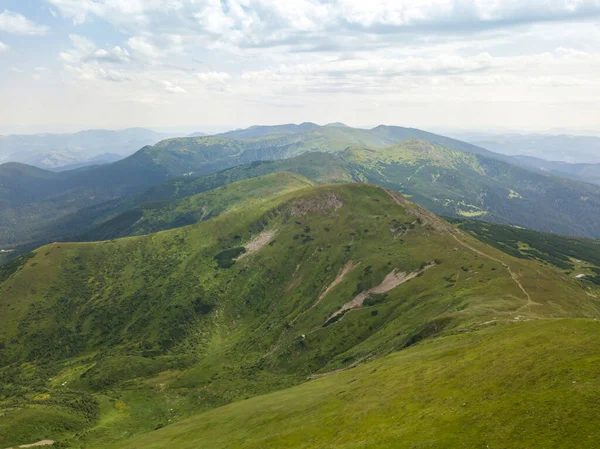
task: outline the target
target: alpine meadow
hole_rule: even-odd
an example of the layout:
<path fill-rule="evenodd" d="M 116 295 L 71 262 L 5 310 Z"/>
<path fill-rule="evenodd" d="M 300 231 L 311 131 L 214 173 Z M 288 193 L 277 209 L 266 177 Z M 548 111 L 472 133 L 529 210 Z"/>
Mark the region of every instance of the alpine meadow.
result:
<path fill-rule="evenodd" d="M 461 1 L 259 0 L 32 0 L 5 0 L 0 13 L 0 448 L 145 449 L 597 449 L 600 433 L 600 121 L 597 113 L 600 5 L 594 0 Z"/>

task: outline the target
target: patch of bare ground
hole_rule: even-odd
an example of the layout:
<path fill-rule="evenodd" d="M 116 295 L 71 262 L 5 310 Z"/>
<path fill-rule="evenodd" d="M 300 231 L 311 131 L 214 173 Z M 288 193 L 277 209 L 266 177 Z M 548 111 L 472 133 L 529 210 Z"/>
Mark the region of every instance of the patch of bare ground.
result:
<path fill-rule="evenodd" d="M 309 213 L 316 213 L 322 215 L 334 213 L 344 205 L 341 197 L 333 191 L 326 191 L 319 195 L 311 197 L 298 199 L 292 203 L 291 210 L 291 215 L 297 217 L 302 217 Z"/>
<path fill-rule="evenodd" d="M 277 229 L 272 229 L 263 232 L 259 234 L 253 239 L 245 245 L 246 252 L 240 256 L 239 256 L 237 260 L 240 260 L 253 253 L 257 252 L 270 242 L 277 233 Z"/>
<path fill-rule="evenodd" d="M 312 304 L 310 308 L 302 312 L 295 317 L 288 325 L 292 326 L 296 323 L 298 319 L 310 310 L 316 307 L 325 297 L 331 290 L 341 283 L 345 276 L 353 270 L 357 266 L 361 263 L 355 264 L 350 260 L 341 268 L 336 277 L 328 287 L 320 294 L 318 299 Z"/>
<path fill-rule="evenodd" d="M 357 266 L 361 263 L 355 265 L 350 259 L 341 269 L 338 274 L 331 284 L 319 295 L 318 301 L 314 303 L 312 307 L 316 307 L 321 300 L 334 288 L 341 283 L 345 276 L 353 270 Z"/>
<path fill-rule="evenodd" d="M 48 446 L 52 445 L 56 442 L 52 440 L 42 440 L 37 442 L 29 444 L 26 444 L 18 446 L 18 448 L 28 448 L 35 447 Z M 6 448 L 9 449 L 13 449 L 12 447 L 10 448 Z"/>
<path fill-rule="evenodd" d="M 361 292 L 350 301 L 343 305 L 342 308 L 328 317 L 325 323 L 326 325 L 328 323 L 350 310 L 362 307 L 365 300 L 373 294 L 382 294 L 390 291 L 396 287 L 420 275 L 435 265 L 435 263 L 431 263 L 416 271 L 410 273 L 402 272 L 396 269 L 390 272 L 380 284 L 368 290 Z"/>

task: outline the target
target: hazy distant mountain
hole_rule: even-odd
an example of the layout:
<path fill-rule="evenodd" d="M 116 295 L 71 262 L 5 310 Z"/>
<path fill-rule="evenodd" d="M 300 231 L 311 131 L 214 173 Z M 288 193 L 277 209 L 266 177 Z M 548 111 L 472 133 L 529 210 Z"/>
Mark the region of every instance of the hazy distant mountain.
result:
<path fill-rule="evenodd" d="M 24 163 L 42 168 L 55 169 L 60 167 L 93 163 L 98 163 L 92 159 L 103 154 L 116 154 L 118 159 L 132 154 L 143 146 L 155 144 L 160 141 L 173 136 L 172 134 L 158 133 L 154 131 L 142 128 L 131 128 L 117 131 L 107 130 L 88 130 L 70 134 L 44 134 L 0 136 L 0 162 L 19 162 Z M 115 157 L 99 159 L 105 161 L 115 160 Z"/>
<path fill-rule="evenodd" d="M 200 137 L 208 135 L 208 134 L 201 132 L 195 132 L 185 136 L 188 137 Z"/>
<path fill-rule="evenodd" d="M 329 123 L 324 126 L 337 127 L 347 127 L 349 126 L 341 122 L 332 122 L 334 123 Z"/>
<path fill-rule="evenodd" d="M 240 129 L 217 134 L 217 136 L 240 139 L 247 138 L 255 138 L 269 135 L 298 133 L 311 130 L 320 127 L 316 124 L 311 122 L 305 122 L 298 125 L 294 124 L 290 124 L 266 126 L 260 125 L 254 126 L 244 129 Z"/>
<path fill-rule="evenodd" d="M 520 155 L 536 157 L 550 161 L 555 161 L 573 163 L 600 163 L 600 137 L 594 136 L 570 135 L 510 134 L 488 134 L 471 133 L 467 134 L 456 134 L 456 137 L 495 152 L 507 155 Z"/>
<path fill-rule="evenodd" d="M 558 176 L 569 178 L 591 183 L 600 184 L 600 164 L 587 163 L 569 163 L 558 161 L 548 161 L 544 159 L 528 156 L 518 155 L 520 156 L 511 156 L 514 163 L 523 167 L 533 169 Z"/>

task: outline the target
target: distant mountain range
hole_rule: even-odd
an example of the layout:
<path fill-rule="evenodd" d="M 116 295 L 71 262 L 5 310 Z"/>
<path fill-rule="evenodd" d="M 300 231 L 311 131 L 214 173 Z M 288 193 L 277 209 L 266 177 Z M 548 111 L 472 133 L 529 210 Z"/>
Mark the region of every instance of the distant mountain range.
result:
<path fill-rule="evenodd" d="M 114 161 L 132 154 L 140 148 L 146 145 L 151 145 L 170 137 L 174 137 L 173 134 L 160 133 L 142 128 L 131 128 L 117 131 L 109 130 L 90 130 L 69 134 L 44 134 L 0 136 L 0 162 L 19 162 L 47 169 L 59 169 L 72 168 Z"/>
<path fill-rule="evenodd" d="M 557 135 L 533 134 L 519 134 L 467 133 L 455 133 L 456 137 L 460 139 L 501 154 L 508 155 L 529 156 L 543 159 L 547 161 L 556 161 L 570 163 L 600 163 L 600 137 L 596 136 L 563 134 Z"/>

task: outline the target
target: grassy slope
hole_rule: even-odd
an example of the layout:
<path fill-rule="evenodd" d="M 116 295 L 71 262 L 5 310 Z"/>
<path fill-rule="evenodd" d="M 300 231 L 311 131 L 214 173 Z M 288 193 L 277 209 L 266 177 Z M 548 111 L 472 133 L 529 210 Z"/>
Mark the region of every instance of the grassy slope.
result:
<path fill-rule="evenodd" d="M 467 236 L 410 203 L 396 204 L 383 189 L 365 185 L 307 187 L 266 201 L 248 210 L 235 210 L 199 224 L 147 236 L 95 243 L 58 243 L 39 249 L 33 257 L 15 264 L 0 286 L 1 383 L 0 407 L 4 416 L 0 432 L 7 444 L 28 443 L 26 435 L 55 439 L 75 436 L 74 444 L 107 443 L 146 432 L 206 409 L 301 382 L 307 375 L 334 370 L 406 347 L 433 336 L 477 328 L 480 323 L 544 317 L 598 317 L 600 304 L 575 280 L 562 277 L 561 271 L 528 260 L 514 259 Z M 349 312 L 340 320 L 324 327 L 327 318 L 360 292 L 379 284 L 394 269 L 411 272 L 436 259 L 439 263 L 420 276 L 384 294 L 374 295 L 361 309 Z M 215 256 L 248 242 L 265 230 L 276 230 L 274 241 L 227 268 L 218 268 Z M 357 266 L 318 303 L 320 296 L 350 260 Z M 58 428 L 47 420 L 55 410 L 80 421 Z M 91 394 L 90 410 L 84 411 L 68 395 Z M 507 264 L 530 296 L 529 300 L 501 262 Z M 49 395 L 51 402 L 35 400 L 40 393 Z"/>
<path fill-rule="evenodd" d="M 543 320 L 524 323 L 490 327 L 480 331 L 435 339 L 345 372 L 318 379 L 290 389 L 232 404 L 194 417 L 112 448 L 153 448 L 176 447 L 182 449 L 202 447 L 206 449 L 237 448 L 459 448 L 469 447 L 512 448 L 596 448 L 600 432 L 596 422 L 600 417 L 597 407 L 600 344 L 597 338 L 600 323 L 586 320 Z"/>
<path fill-rule="evenodd" d="M 414 201 L 438 214 L 471 217 L 475 216 L 489 221 L 517 225 L 541 231 L 584 236 L 600 236 L 600 229 L 595 218 L 600 212 L 600 191 L 594 186 L 531 172 L 484 156 L 466 153 L 431 144 L 421 140 L 408 140 L 398 145 L 379 149 L 352 148 L 344 152 L 343 157 L 349 165 L 361 172 L 368 182 L 396 189 L 411 195 Z"/>
<path fill-rule="evenodd" d="M 86 241 L 105 240 L 134 235 L 142 235 L 187 225 L 206 220 L 230 210 L 255 207 L 266 199 L 314 184 L 309 179 L 299 174 L 287 172 L 276 172 L 265 176 L 243 180 L 201 193 L 172 201 L 167 200 L 144 203 L 119 215 L 86 233 L 82 234 L 81 239 Z"/>

